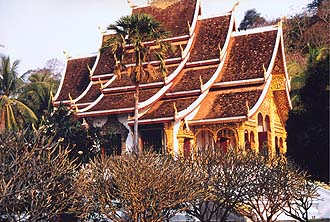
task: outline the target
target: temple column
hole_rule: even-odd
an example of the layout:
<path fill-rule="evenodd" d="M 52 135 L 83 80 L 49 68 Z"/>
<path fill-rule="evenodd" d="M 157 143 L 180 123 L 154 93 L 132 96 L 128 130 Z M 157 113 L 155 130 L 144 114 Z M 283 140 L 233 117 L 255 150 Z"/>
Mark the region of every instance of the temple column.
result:
<path fill-rule="evenodd" d="M 245 144 L 244 131 L 245 131 L 243 127 L 241 127 L 237 129 L 238 139 L 238 144 L 237 144 L 239 148 L 244 148 Z"/>
<path fill-rule="evenodd" d="M 164 130 L 166 138 L 166 145 L 165 149 L 168 154 L 172 155 L 174 154 L 173 149 L 173 123 L 165 123 L 164 126 Z"/>

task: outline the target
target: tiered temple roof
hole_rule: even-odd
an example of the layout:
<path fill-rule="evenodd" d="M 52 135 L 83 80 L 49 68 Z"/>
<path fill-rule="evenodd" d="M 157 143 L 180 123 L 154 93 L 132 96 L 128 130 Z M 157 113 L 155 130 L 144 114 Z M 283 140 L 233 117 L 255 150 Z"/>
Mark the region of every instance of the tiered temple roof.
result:
<path fill-rule="evenodd" d="M 139 120 L 140 124 L 168 122 L 184 119 L 189 115 L 188 121 L 192 124 L 219 122 L 234 122 L 246 120 L 257 110 L 271 86 L 273 75 L 284 74 L 284 87 L 278 89 L 274 94 L 275 100 L 281 101 L 279 109 L 285 110 L 279 114 L 285 123 L 290 102 L 288 94 L 289 84 L 285 67 L 285 63 L 281 25 L 266 27 L 240 32 L 236 30 L 234 7 L 232 11 L 219 16 L 205 18 L 201 14 L 201 7 L 200 0 L 181 0 L 163 10 L 150 5 L 133 9 L 132 13 L 146 13 L 150 14 L 160 21 L 172 35 L 164 41 L 169 41 L 175 48 L 174 52 L 169 52 L 166 57 L 166 63 L 168 71 L 166 77 L 160 76 L 150 82 L 142 82 L 140 86 L 139 111 Z M 109 48 L 104 48 L 106 41 L 113 33 L 104 33 L 101 48 L 97 56 L 68 60 L 65 74 L 54 103 L 56 106 L 62 102 L 78 108 L 77 115 L 81 117 L 110 115 L 115 114 L 127 114 L 132 115 L 134 110 L 134 100 L 133 96 L 135 87 L 124 72 L 120 78 L 113 73 L 115 64 L 114 56 Z M 129 59 L 125 61 L 128 66 L 132 63 Z M 144 44 L 154 44 L 150 42 Z"/>

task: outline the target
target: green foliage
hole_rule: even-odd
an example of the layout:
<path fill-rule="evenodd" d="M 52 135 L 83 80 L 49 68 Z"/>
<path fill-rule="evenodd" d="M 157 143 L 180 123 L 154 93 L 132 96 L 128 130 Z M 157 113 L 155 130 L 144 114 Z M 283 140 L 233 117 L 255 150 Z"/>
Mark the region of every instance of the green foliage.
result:
<path fill-rule="evenodd" d="M 91 127 L 87 130 L 82 124 L 75 116 L 73 112 L 61 104 L 58 108 L 54 108 L 51 113 L 47 113 L 42 122 L 40 127 L 43 131 L 45 135 L 53 137 L 57 141 L 63 146 L 65 147 L 69 146 L 71 151 L 70 154 L 70 158 L 77 158 L 81 161 L 85 162 L 95 155 L 99 152 L 99 148 L 96 143 L 99 141 L 99 132 L 97 128 Z"/>
<path fill-rule="evenodd" d="M 287 143 L 288 141 L 288 155 L 292 156 L 303 168 L 308 169 L 314 179 L 321 180 L 325 182 L 329 182 L 329 96 L 329 51 L 322 49 L 316 50 L 311 48 L 308 68 L 306 74 L 307 77 L 306 84 L 299 92 L 303 108 L 299 110 L 292 110 L 289 114 L 289 118 L 286 127 L 288 134 Z"/>
<path fill-rule="evenodd" d="M 26 101 L 27 105 L 33 110 L 36 115 L 40 117 L 44 115 L 44 113 L 51 110 L 52 106 L 52 102 L 53 96 L 56 92 L 59 85 L 59 81 L 56 78 L 55 74 L 52 73 L 51 70 L 45 69 L 40 69 L 29 72 L 28 82 L 26 82 L 22 88 L 22 92 L 20 93 L 19 98 L 22 101 Z"/>
<path fill-rule="evenodd" d="M 9 57 L 3 56 L 5 57 L 1 57 L 0 70 L 0 132 L 2 132 L 7 129 L 7 130 L 23 128 L 28 124 L 36 121 L 37 117 L 33 111 L 22 101 L 18 100 L 17 97 L 21 91 L 21 87 L 23 84 L 23 80 L 20 76 L 19 78 L 17 70 L 19 63 L 18 59 L 12 63 L 11 62 Z"/>
<path fill-rule="evenodd" d="M 256 9 L 250 9 L 245 12 L 245 15 L 243 19 L 240 24 L 238 29 L 240 30 L 244 30 L 260 26 L 265 25 L 267 22 L 265 18 L 260 15 L 261 14 L 257 12 Z"/>

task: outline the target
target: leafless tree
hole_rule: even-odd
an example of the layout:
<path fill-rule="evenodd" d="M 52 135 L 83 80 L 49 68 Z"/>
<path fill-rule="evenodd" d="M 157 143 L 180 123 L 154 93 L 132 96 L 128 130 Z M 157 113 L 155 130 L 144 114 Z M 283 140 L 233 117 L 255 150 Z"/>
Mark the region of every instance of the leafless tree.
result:
<path fill-rule="evenodd" d="M 76 171 L 76 165 L 68 159 L 68 150 L 59 148 L 56 143 L 49 138 L 41 136 L 39 131 L 35 133 L 27 139 L 27 132 L 10 132 L 0 136 L 0 221 L 39 221 L 48 220 L 59 214 L 64 212 L 71 203 L 72 189 L 71 179 Z"/>
<path fill-rule="evenodd" d="M 194 159 L 195 164 L 198 166 L 196 170 L 203 172 L 200 177 L 202 181 L 202 189 L 204 192 L 202 197 L 189 202 L 190 207 L 187 211 L 187 213 L 196 217 L 201 221 L 210 221 L 216 219 L 216 221 L 226 221 L 228 217 L 233 211 L 234 207 L 241 202 L 245 194 L 245 188 L 250 182 L 248 179 L 252 173 L 250 168 L 247 168 L 245 163 L 246 159 L 245 155 L 240 148 L 234 148 L 224 152 L 217 151 L 219 152 L 208 151 L 195 154 Z"/>
<path fill-rule="evenodd" d="M 295 196 L 294 197 L 291 201 L 288 201 L 286 207 L 283 208 L 284 213 L 289 216 L 299 221 L 304 222 L 308 222 L 309 220 L 308 210 L 312 207 L 313 200 L 315 200 L 319 195 L 317 191 L 318 187 L 318 186 L 310 181 L 306 180 L 309 178 L 305 175 L 307 174 L 302 174 L 302 176 L 300 179 L 300 184 L 294 192 Z"/>
<path fill-rule="evenodd" d="M 139 154 L 129 154 L 118 157 L 110 157 L 104 156 L 94 160 L 87 165 L 80 173 L 76 181 L 77 201 L 75 205 L 75 210 L 79 212 L 82 218 L 86 218 L 90 215 L 103 215 L 107 218 L 113 221 L 139 221 L 143 222 L 150 221 L 166 221 L 180 211 L 184 210 L 184 203 L 193 199 L 200 193 L 200 181 L 197 175 L 187 167 L 185 161 L 176 160 L 171 157 L 152 153 Z"/>
<path fill-rule="evenodd" d="M 296 169 L 286 161 L 286 159 L 280 156 L 269 160 L 266 157 L 255 154 L 248 154 L 245 169 L 249 168 L 251 173 L 249 177 L 244 178 L 250 180 L 249 185 L 245 187 L 245 195 L 242 202 L 235 208 L 238 212 L 254 221 L 270 222 L 276 220 L 284 206 L 296 196 L 295 192 L 299 186 L 300 171 Z"/>

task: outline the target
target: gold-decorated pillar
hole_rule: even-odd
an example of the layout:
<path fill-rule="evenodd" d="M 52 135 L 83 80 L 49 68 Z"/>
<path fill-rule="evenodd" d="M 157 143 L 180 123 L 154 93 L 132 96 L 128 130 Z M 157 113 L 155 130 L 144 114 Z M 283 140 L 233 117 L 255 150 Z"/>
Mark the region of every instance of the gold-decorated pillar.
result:
<path fill-rule="evenodd" d="M 175 154 L 173 152 L 173 123 L 165 123 L 164 127 L 164 131 L 166 136 L 166 146 L 165 148 L 167 153 L 171 155 Z"/>

